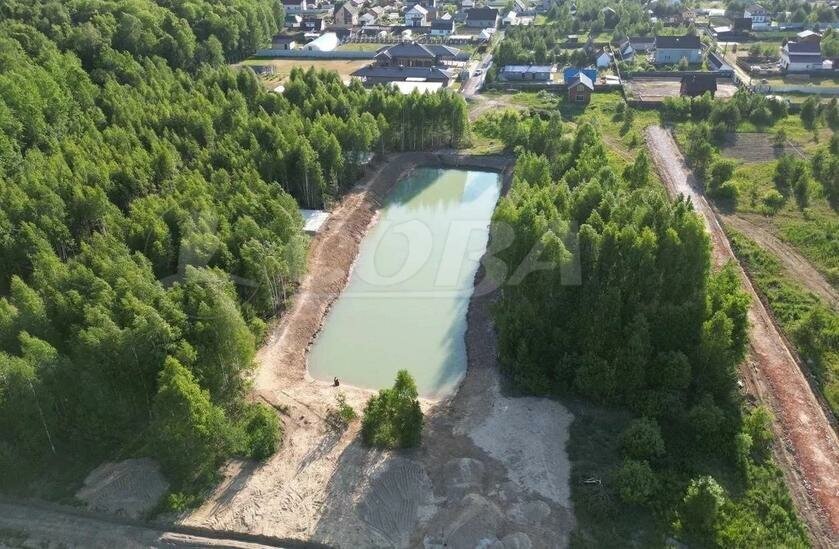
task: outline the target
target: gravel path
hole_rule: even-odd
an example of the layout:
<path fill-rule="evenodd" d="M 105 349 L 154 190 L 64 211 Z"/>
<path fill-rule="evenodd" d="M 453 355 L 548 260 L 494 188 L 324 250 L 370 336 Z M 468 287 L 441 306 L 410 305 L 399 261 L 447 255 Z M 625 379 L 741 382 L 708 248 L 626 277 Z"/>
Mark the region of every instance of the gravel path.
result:
<path fill-rule="evenodd" d="M 839 440 L 811 387 L 744 271 L 740 268 L 742 284 L 751 297 L 750 315 L 750 352 L 744 372 L 747 384 L 774 412 L 776 434 L 781 442 L 776 449 L 796 506 L 810 529 L 816 546 L 836 547 L 839 542 Z M 661 177 L 672 196 L 680 194 L 690 197 L 698 213 L 703 217 L 711 238 L 713 263 L 717 266 L 736 260 L 716 214 L 702 195 L 672 136 L 667 130 L 656 126 L 647 129 L 647 144 Z"/>

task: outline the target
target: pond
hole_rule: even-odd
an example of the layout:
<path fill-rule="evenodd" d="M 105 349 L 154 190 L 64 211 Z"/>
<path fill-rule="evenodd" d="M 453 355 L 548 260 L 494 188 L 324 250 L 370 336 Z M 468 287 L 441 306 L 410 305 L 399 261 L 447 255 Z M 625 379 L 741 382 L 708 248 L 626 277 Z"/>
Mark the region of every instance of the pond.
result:
<path fill-rule="evenodd" d="M 398 182 L 379 212 L 379 219 L 361 242 L 358 258 L 346 288 L 333 305 L 308 357 L 309 371 L 313 378 L 330 381 L 336 376 L 343 383 L 365 388 L 378 389 L 392 385 L 397 371 L 406 368 L 415 379 L 421 396 L 437 399 L 453 391 L 466 371 L 465 329 L 467 308 L 473 289 L 474 276 L 487 245 L 489 223 L 501 190 L 500 174 L 491 172 L 428 168 L 418 168 Z"/>

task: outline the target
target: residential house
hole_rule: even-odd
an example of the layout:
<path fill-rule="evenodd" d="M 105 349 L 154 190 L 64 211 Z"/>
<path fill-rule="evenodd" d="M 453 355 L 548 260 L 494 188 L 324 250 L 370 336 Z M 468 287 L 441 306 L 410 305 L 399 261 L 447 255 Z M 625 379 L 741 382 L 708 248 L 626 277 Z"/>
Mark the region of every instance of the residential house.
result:
<path fill-rule="evenodd" d="M 518 15 L 515 11 L 511 10 L 502 20 L 502 26 L 506 27 L 513 26 L 518 24 Z"/>
<path fill-rule="evenodd" d="M 307 32 L 319 33 L 324 31 L 326 27 L 325 19 L 323 16 L 309 15 L 303 15 L 301 27 Z"/>
<path fill-rule="evenodd" d="M 284 20 L 284 28 L 300 28 L 302 25 L 302 17 L 297 14 L 286 14 Z"/>
<path fill-rule="evenodd" d="M 818 33 L 811 30 L 803 30 L 805 31 L 798 32 L 796 36 L 796 42 L 802 43 L 803 42 L 813 42 L 820 43 L 821 38 L 821 34 Z"/>
<path fill-rule="evenodd" d="M 460 4 L 462 12 L 463 11 L 468 10 L 474 8 L 475 6 L 475 1 L 473 0 L 462 0 Z"/>
<path fill-rule="evenodd" d="M 308 9 L 307 0 L 283 0 L 282 2 L 285 14 L 298 14 Z"/>
<path fill-rule="evenodd" d="M 426 26 L 428 23 L 428 10 L 419 4 L 416 4 L 405 12 L 405 25 L 409 27 L 417 27 Z"/>
<path fill-rule="evenodd" d="M 466 13 L 465 25 L 468 27 L 477 28 L 498 28 L 500 17 L 498 10 L 494 8 L 471 8 Z"/>
<path fill-rule="evenodd" d="M 305 45 L 303 49 L 307 51 L 322 51 L 326 52 L 335 50 L 339 44 L 339 39 L 335 33 L 328 32 L 323 34 Z"/>
<path fill-rule="evenodd" d="M 436 19 L 431 22 L 431 36 L 448 36 L 454 32 L 455 27 L 455 23 L 453 19 L 444 19 Z"/>
<path fill-rule="evenodd" d="M 628 40 L 634 52 L 639 53 L 644 53 L 655 49 L 655 37 L 634 36 L 636 37 L 629 37 Z"/>
<path fill-rule="evenodd" d="M 808 37 L 808 41 L 789 41 L 781 48 L 779 64 L 784 71 L 789 72 L 807 72 L 813 70 L 820 70 L 823 66 L 823 60 L 820 47 L 820 38 L 816 40 Z"/>
<path fill-rule="evenodd" d="M 579 72 L 573 76 L 566 82 L 567 86 L 568 98 L 570 102 L 586 104 L 590 101 L 591 94 L 594 90 L 594 85 L 592 80 L 589 76 L 582 72 Z"/>
<path fill-rule="evenodd" d="M 374 59 L 377 66 L 382 67 L 426 67 L 443 66 L 450 62 L 463 62 L 468 61 L 469 57 L 466 53 L 456 48 L 439 44 L 421 44 L 414 42 L 404 42 L 389 47 L 383 48 L 377 52 Z"/>
<path fill-rule="evenodd" d="M 362 14 L 358 17 L 358 24 L 364 26 L 376 25 L 379 17 L 376 13 L 371 10 L 367 10 Z"/>
<path fill-rule="evenodd" d="M 350 2 L 346 2 L 341 5 L 334 11 L 333 16 L 334 25 L 344 27 L 350 27 L 358 25 L 359 21 L 359 8 Z"/>
<path fill-rule="evenodd" d="M 613 59 L 612 53 L 602 48 L 599 53 L 596 54 L 595 59 L 595 63 L 596 67 L 601 68 L 607 68 L 611 66 Z"/>
<path fill-rule="evenodd" d="M 675 64 L 681 62 L 682 59 L 686 59 L 689 64 L 699 64 L 702 60 L 702 54 L 701 43 L 699 37 L 695 35 L 682 35 L 680 36 L 656 36 L 655 41 L 655 64 Z"/>
<path fill-rule="evenodd" d="M 294 37 L 285 35 L 275 35 L 272 39 L 272 49 L 283 50 L 292 50 L 297 47 L 297 43 Z"/>
<path fill-rule="evenodd" d="M 550 81 L 552 73 L 555 72 L 555 67 L 551 65 L 507 65 L 502 68 L 501 74 L 501 78 L 506 81 Z"/>
<path fill-rule="evenodd" d="M 419 4 L 429 10 L 432 8 L 436 9 L 438 5 L 438 4 L 437 0 L 420 0 Z"/>
<path fill-rule="evenodd" d="M 353 72 L 351 76 L 358 78 L 367 86 L 371 86 L 384 83 L 407 82 L 419 82 L 438 83 L 446 88 L 454 77 L 444 69 L 439 67 L 381 67 L 375 64 L 372 64 Z"/>
<path fill-rule="evenodd" d="M 680 88 L 680 95 L 688 97 L 697 97 L 709 93 L 713 96 L 717 90 L 717 81 L 716 74 L 710 72 L 706 73 L 693 73 L 682 77 Z"/>
<path fill-rule="evenodd" d="M 743 16 L 745 18 L 751 19 L 752 23 L 751 29 L 755 30 L 765 30 L 771 28 L 771 17 L 768 11 L 764 7 L 754 2 L 745 8 Z"/>

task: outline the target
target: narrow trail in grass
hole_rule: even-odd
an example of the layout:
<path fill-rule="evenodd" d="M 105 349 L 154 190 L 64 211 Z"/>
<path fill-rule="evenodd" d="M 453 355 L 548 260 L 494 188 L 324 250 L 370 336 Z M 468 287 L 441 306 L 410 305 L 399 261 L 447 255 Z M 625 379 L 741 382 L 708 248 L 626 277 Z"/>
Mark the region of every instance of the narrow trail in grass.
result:
<path fill-rule="evenodd" d="M 773 254 L 780 262 L 783 268 L 792 279 L 822 299 L 835 310 L 839 310 L 839 294 L 822 274 L 804 257 L 788 244 L 782 241 L 769 230 L 752 221 L 741 214 L 721 215 L 724 225 L 729 226 L 744 234 L 759 245 Z"/>
<path fill-rule="evenodd" d="M 839 541 L 839 440 L 823 409 L 794 357 L 741 266 L 739 270 L 744 287 L 751 297 L 749 320 L 751 325 L 749 355 L 741 371 L 748 388 L 773 411 L 777 440 L 776 453 L 797 509 L 808 526 L 816 546 L 835 547 Z M 647 129 L 646 142 L 658 171 L 671 196 L 684 195 L 690 198 L 696 210 L 703 218 L 712 243 L 712 262 L 718 267 L 730 261 L 737 261 L 717 216 L 700 191 L 694 176 L 687 166 L 671 134 L 659 125 Z"/>

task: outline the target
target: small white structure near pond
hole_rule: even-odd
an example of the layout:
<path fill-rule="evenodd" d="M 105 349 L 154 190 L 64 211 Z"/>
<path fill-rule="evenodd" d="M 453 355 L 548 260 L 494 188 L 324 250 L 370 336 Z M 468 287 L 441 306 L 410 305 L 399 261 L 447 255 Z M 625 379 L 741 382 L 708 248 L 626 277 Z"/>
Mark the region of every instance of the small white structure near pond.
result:
<path fill-rule="evenodd" d="M 304 220 L 304 225 L 303 229 L 306 234 L 313 235 L 318 233 L 322 229 L 330 214 L 322 210 L 301 209 L 300 212 Z"/>

